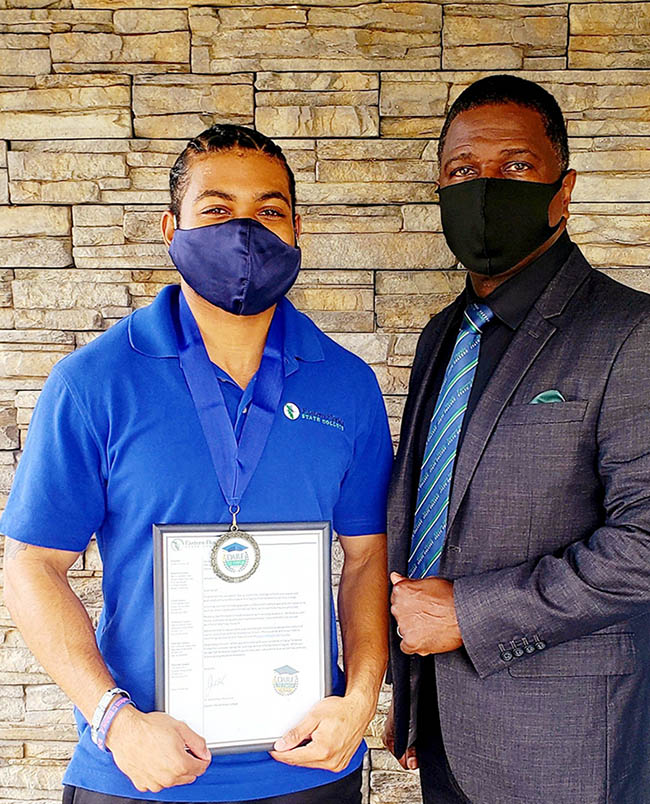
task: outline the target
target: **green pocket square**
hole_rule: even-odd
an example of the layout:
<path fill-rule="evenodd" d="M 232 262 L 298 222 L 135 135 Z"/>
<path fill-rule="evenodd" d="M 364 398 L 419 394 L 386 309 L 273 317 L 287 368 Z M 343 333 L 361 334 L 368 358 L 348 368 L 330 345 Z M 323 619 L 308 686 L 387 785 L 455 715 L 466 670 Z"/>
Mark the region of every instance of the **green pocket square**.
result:
<path fill-rule="evenodd" d="M 564 402 L 566 401 L 562 394 L 558 390 L 550 389 L 539 394 L 532 399 L 529 404 L 549 403 Z"/>

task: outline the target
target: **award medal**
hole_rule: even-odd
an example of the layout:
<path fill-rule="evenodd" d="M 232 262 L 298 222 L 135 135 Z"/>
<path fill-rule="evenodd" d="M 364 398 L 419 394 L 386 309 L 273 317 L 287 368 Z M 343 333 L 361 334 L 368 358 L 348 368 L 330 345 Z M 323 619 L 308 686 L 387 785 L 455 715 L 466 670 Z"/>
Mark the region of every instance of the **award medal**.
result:
<path fill-rule="evenodd" d="M 239 529 L 236 522 L 236 512 L 233 512 L 233 523 L 229 531 L 220 537 L 212 547 L 210 560 L 213 571 L 220 578 L 229 583 L 235 583 L 245 581 L 253 575 L 259 566 L 260 558 L 260 551 L 258 543 L 252 535 Z"/>

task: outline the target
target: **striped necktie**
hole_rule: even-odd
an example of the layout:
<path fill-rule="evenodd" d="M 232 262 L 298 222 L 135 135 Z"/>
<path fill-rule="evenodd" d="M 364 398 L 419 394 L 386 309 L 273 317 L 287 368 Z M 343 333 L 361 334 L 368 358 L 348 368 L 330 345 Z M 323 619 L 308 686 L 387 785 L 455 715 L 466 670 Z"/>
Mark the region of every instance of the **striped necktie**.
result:
<path fill-rule="evenodd" d="M 418 490 L 410 555 L 408 563 L 408 577 L 420 578 L 437 575 L 446 533 L 447 517 L 452 479 L 459 438 L 478 361 L 482 328 L 491 320 L 494 314 L 487 305 L 472 303 L 466 308 L 451 358 L 447 367 L 431 421 L 423 459 Z"/>

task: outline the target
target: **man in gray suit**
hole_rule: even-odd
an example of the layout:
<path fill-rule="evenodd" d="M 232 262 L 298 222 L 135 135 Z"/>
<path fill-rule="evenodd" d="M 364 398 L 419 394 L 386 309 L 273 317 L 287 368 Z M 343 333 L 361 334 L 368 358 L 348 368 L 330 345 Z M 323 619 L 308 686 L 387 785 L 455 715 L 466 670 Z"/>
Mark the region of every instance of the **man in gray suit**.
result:
<path fill-rule="evenodd" d="M 465 292 L 426 325 L 417 347 L 390 496 L 389 557 L 392 583 L 391 671 L 394 693 L 385 740 L 405 767 L 420 767 L 424 802 L 487 804 L 641 804 L 650 799 L 650 299 L 592 269 L 565 231 L 576 173 L 569 169 L 566 127 L 556 100 L 537 84 L 512 76 L 491 76 L 468 87 L 452 105 L 439 140 L 442 227 L 450 247 L 469 274 Z"/>

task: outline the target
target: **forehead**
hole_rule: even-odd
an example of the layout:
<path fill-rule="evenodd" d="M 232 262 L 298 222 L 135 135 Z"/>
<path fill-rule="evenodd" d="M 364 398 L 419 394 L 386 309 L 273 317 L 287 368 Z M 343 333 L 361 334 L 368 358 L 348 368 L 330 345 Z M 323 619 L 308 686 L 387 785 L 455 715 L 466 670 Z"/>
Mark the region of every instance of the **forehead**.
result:
<path fill-rule="evenodd" d="M 505 147 L 519 146 L 528 147 L 544 158 L 557 159 L 545 129 L 542 117 L 536 110 L 512 103 L 487 105 L 461 112 L 450 124 L 444 144 L 443 154 L 448 157 L 453 151 L 463 147 L 480 148 L 484 150 L 500 150 Z"/>
<path fill-rule="evenodd" d="M 279 191 L 289 196 L 289 179 L 285 166 L 276 158 L 257 150 L 243 149 L 232 149 L 226 151 L 210 152 L 192 157 L 189 163 L 187 192 L 186 197 L 192 198 L 206 189 L 218 189 L 237 196 L 256 196 L 262 193 Z"/>

